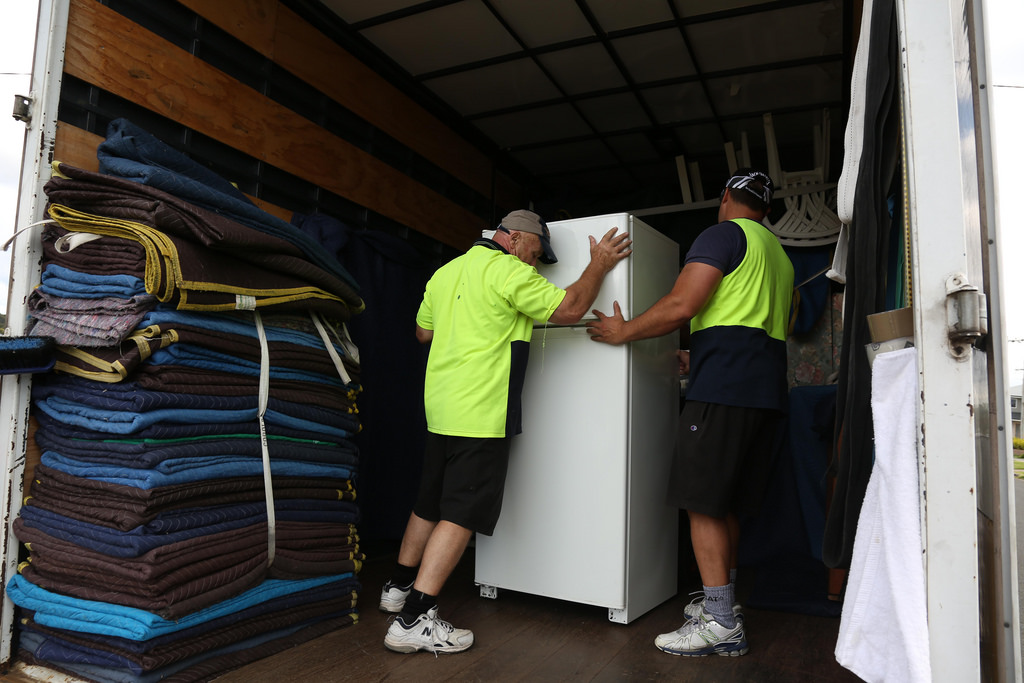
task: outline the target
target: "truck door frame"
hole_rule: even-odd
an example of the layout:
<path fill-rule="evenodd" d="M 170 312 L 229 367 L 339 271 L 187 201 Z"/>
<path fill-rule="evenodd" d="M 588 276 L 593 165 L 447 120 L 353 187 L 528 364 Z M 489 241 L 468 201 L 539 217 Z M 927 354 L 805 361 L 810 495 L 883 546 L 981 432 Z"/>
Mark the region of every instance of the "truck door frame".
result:
<path fill-rule="evenodd" d="M 21 335 L 26 331 L 28 297 L 39 278 L 42 251 L 37 227 L 27 228 L 43 220 L 46 202 L 43 186 L 50 176 L 49 166 L 53 159 L 57 124 L 56 120 L 62 79 L 70 0 L 39 0 L 39 7 L 29 98 L 29 112 L 22 160 L 16 218 L 16 231 L 23 231 L 15 237 L 12 245 L 11 274 L 7 320 L 10 335 Z M 5 549 L 2 579 L 3 587 L 17 572 L 20 544 L 12 532 L 12 524 L 22 505 L 29 418 L 31 374 L 2 375 L 0 387 L 0 417 L 6 426 L 3 453 L 7 485 L 0 488 L 0 509 L 5 511 L 2 545 Z M 0 601 L 0 667 L 11 663 L 14 634 L 14 606 L 4 595 Z"/>
<path fill-rule="evenodd" d="M 1010 437 L 1003 423 L 1008 402 L 1002 366 L 1006 351 L 1000 323 L 1003 309 L 998 282 L 997 228 L 993 208 L 993 181 L 988 118 L 982 8 L 960 0 L 897 0 L 905 138 L 905 170 L 913 272 L 913 298 L 921 393 L 919 408 L 922 510 L 931 668 L 935 681 L 981 681 L 984 674 L 1008 681 L 1021 680 L 1012 463 L 1005 456 Z M 962 289 L 986 293 L 992 325 L 984 351 L 950 331 L 949 302 Z M 983 572 L 984 535 L 978 532 L 987 514 L 996 526 L 994 577 Z M 1001 633 L 992 633 L 994 654 L 982 653 L 982 619 L 1003 625 Z M 996 477 L 986 475 L 994 456 Z M 998 425 L 991 437 L 990 415 Z M 980 50 L 972 55 L 971 36 Z M 995 657 L 987 669 L 985 658 Z"/>

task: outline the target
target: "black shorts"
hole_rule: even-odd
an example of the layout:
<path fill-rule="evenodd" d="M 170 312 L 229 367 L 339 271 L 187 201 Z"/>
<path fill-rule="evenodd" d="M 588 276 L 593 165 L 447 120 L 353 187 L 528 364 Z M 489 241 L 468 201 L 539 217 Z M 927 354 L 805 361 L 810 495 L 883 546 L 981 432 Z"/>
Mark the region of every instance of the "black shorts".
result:
<path fill-rule="evenodd" d="M 511 438 L 473 438 L 442 435 L 428 432 L 426 442 L 424 464 L 418 497 L 413 512 L 422 519 L 433 521 L 448 521 L 481 534 L 491 535 L 500 515 L 510 452 Z"/>
<path fill-rule="evenodd" d="M 686 400 L 680 417 L 677 447 L 671 472 L 668 504 L 721 519 L 731 512 L 740 517 L 758 513 L 763 501 L 772 470 L 777 438 L 783 425 L 783 412 L 731 406 Z"/>

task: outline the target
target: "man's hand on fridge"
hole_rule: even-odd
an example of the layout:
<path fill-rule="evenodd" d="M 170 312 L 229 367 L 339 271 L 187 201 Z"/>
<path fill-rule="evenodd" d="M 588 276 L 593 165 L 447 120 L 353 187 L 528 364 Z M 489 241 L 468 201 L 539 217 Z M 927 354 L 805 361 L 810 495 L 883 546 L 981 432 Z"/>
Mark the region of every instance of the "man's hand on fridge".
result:
<path fill-rule="evenodd" d="M 623 328 L 625 321 L 618 302 L 613 301 L 613 314 L 609 316 L 596 309 L 592 311 L 598 319 L 597 321 L 590 321 L 586 323 L 587 332 L 591 339 L 599 342 L 617 345 L 624 342 Z"/>
<path fill-rule="evenodd" d="M 689 375 L 690 363 L 690 351 L 681 349 L 676 351 L 679 364 L 679 375 L 682 376 Z"/>
<path fill-rule="evenodd" d="M 613 227 L 598 242 L 593 236 L 589 236 L 591 261 L 600 268 L 603 273 L 609 272 L 618 262 L 632 254 L 631 244 L 632 240 L 627 232 L 616 234 L 619 228 Z"/>

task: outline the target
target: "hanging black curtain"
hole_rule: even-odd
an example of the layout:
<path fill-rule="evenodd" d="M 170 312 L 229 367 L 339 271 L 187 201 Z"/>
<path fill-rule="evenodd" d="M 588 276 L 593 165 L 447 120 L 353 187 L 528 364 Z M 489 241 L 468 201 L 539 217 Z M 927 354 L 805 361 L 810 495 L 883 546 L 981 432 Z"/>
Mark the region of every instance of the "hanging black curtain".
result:
<path fill-rule="evenodd" d="M 363 388 L 357 399 L 362 430 L 353 439 L 360 449 L 357 489 L 361 516 L 359 531 L 364 540 L 393 540 L 401 538 L 418 490 L 426 432 L 423 398 L 423 379 L 428 348 L 415 339 L 415 318 L 426 283 L 437 266 L 402 238 L 377 230 L 356 229 L 324 214 L 293 215 L 293 223 L 333 253 L 358 282 L 366 309 L 347 324 L 360 354 L 361 381 Z"/>
<path fill-rule="evenodd" d="M 870 27 L 862 154 L 855 189 L 854 208 L 849 234 L 844 305 L 844 324 L 837 398 L 836 445 L 831 469 L 836 478 L 834 492 L 826 521 L 823 546 L 823 560 L 828 567 L 849 568 L 858 520 L 873 461 L 873 426 L 870 405 L 870 370 L 864 346 L 870 341 L 866 316 L 885 310 L 886 274 L 892 221 L 887 203 L 898 167 L 902 142 L 900 138 L 899 61 L 898 32 L 894 0 L 876 0 L 873 4 Z"/>

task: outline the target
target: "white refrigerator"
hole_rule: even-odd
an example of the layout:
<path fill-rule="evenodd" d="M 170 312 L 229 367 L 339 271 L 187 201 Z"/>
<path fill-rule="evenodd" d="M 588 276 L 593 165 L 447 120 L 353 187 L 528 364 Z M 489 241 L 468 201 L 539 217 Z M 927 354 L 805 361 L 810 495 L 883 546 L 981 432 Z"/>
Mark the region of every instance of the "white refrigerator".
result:
<path fill-rule="evenodd" d="M 591 341 L 583 323 L 596 317 L 590 313 L 575 326 L 538 326 L 534 329 L 523 395 L 523 433 L 513 438 L 501 517 L 492 536 L 477 535 L 475 577 L 482 596 L 495 598 L 501 589 L 605 607 L 612 622 L 628 623 L 677 593 L 678 509 L 664 504 L 679 411 L 678 333 L 616 347 Z M 612 226 L 630 232 L 634 252 L 607 275 L 593 308 L 610 315 L 617 300 L 626 319 L 639 315 L 670 290 L 679 272 L 679 245 L 630 214 L 613 214 L 549 223 L 557 264 L 537 266 L 540 272 L 563 288 L 576 280 L 589 260 L 589 234 L 599 240 Z"/>

